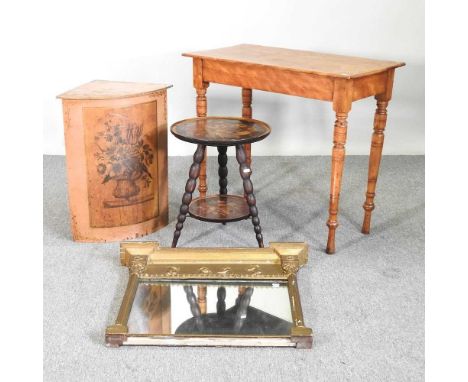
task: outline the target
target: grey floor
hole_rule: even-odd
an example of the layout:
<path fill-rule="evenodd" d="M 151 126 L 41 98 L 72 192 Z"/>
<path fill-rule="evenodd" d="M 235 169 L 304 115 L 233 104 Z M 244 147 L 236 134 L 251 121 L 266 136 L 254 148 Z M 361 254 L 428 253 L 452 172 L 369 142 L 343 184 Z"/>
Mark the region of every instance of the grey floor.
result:
<path fill-rule="evenodd" d="M 325 255 L 330 157 L 254 157 L 254 183 L 265 241 L 307 241 L 310 245 L 309 264 L 299 272 L 298 277 L 306 324 L 313 328 L 315 336 L 313 350 L 270 348 L 184 348 L 124 347 L 113 349 L 104 347 L 104 330 L 115 319 L 127 280 L 127 270 L 119 265 L 118 243 L 98 244 L 81 244 L 72 242 L 69 227 L 64 156 L 45 156 L 44 164 L 44 377 L 46 381 L 332 381 L 422 381 L 424 377 L 424 156 L 389 156 L 383 158 L 378 187 L 371 235 L 365 236 L 360 233 L 362 206 L 367 174 L 367 157 L 349 156 L 346 161 L 340 208 L 340 225 L 337 232 L 337 255 Z M 251 223 L 247 221 L 221 226 L 188 219 L 179 242 L 179 246 L 256 246 Z M 170 157 L 169 164 L 170 225 L 146 238 L 170 246 L 177 211 L 191 159 L 187 157 Z M 230 157 L 231 190 L 240 190 L 238 171 Z M 209 158 L 210 190 L 217 189 L 215 159 Z"/>

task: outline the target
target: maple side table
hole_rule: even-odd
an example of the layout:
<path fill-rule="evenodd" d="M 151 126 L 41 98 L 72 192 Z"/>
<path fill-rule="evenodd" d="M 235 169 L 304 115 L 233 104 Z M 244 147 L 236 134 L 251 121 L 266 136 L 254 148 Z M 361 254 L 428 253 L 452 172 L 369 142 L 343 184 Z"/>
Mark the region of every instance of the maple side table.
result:
<path fill-rule="evenodd" d="M 337 117 L 334 125 L 329 212 L 327 224 L 329 229 L 326 253 L 335 254 L 335 232 L 338 225 L 337 217 L 344 160 L 347 129 L 347 120 L 353 101 L 372 96 L 377 100 L 370 154 L 366 198 L 364 204 L 364 219 L 361 231 L 367 235 L 370 231 L 371 212 L 375 208 L 374 203 L 375 192 L 383 146 L 388 104 L 391 99 L 395 69 L 406 64 L 400 62 L 386 61 L 269 47 L 244 44 L 218 49 L 182 54 L 193 59 L 193 81 L 197 94 L 196 103 L 197 115 L 204 118 L 207 114 L 206 92 L 210 82 L 242 87 L 242 117 L 252 118 L 252 89 L 281 93 L 332 102 Z M 206 161 L 203 161 L 200 172 L 199 192 L 201 197 L 206 197 Z M 250 165 L 250 145 L 245 145 Z"/>

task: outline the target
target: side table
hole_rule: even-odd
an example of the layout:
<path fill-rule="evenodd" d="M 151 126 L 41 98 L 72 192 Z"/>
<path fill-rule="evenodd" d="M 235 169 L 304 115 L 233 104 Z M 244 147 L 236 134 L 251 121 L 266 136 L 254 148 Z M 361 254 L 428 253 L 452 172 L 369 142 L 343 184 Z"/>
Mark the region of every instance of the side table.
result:
<path fill-rule="evenodd" d="M 206 117 L 188 119 L 177 122 L 170 127 L 173 135 L 182 140 L 197 144 L 197 148 L 193 157 L 193 163 L 190 168 L 181 205 L 173 238 L 172 247 L 176 247 L 187 215 L 199 220 L 218 223 L 234 222 L 251 217 L 259 247 L 264 247 L 260 223 L 253 186 L 250 179 L 251 171 L 244 148 L 244 144 L 250 144 L 261 140 L 268 136 L 271 130 L 267 124 L 261 121 L 244 118 L 216 117 Z M 196 182 L 200 175 L 201 164 L 204 158 L 206 146 L 215 146 L 218 150 L 219 176 L 220 194 L 208 196 L 201 196 L 192 201 L 192 195 L 196 187 Z M 235 146 L 240 175 L 242 179 L 245 196 L 227 194 L 227 157 L 226 153 L 229 146 Z"/>
<path fill-rule="evenodd" d="M 182 54 L 193 59 L 193 83 L 197 93 L 196 105 L 198 117 L 207 116 L 207 104 L 206 93 L 210 83 L 216 83 L 242 87 L 242 116 L 252 118 L 252 89 L 256 89 L 332 102 L 336 118 L 334 126 L 331 171 L 329 214 L 327 225 L 329 229 L 326 252 L 332 255 L 335 251 L 335 232 L 338 225 L 338 210 L 345 155 L 345 147 L 348 123 L 348 115 L 354 101 L 374 95 L 377 102 L 370 154 L 366 197 L 363 207 L 365 213 L 361 232 L 367 235 L 370 231 L 371 212 L 374 208 L 374 198 L 382 151 L 387 114 L 387 107 L 392 95 L 393 82 L 395 69 L 406 64 L 402 62 L 388 61 L 263 46 L 246 44 L 235 46 Z M 207 194 L 205 162 L 202 162 L 199 190 L 201 197 Z M 247 144 L 248 162 L 250 164 L 250 148 Z"/>

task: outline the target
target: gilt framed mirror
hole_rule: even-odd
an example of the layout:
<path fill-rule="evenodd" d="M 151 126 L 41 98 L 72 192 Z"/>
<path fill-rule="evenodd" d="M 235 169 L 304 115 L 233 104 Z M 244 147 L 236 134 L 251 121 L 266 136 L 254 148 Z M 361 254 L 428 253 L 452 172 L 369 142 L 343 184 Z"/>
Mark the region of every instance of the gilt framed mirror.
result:
<path fill-rule="evenodd" d="M 105 339 L 108 346 L 115 347 L 124 345 L 197 346 L 262 346 L 312 348 L 312 330 L 305 326 L 297 283 L 296 272 L 307 262 L 308 248 L 307 243 L 272 243 L 266 248 L 161 248 L 157 242 L 123 242 L 120 248 L 121 264 L 129 268 L 129 279 L 115 323 L 106 329 Z"/>

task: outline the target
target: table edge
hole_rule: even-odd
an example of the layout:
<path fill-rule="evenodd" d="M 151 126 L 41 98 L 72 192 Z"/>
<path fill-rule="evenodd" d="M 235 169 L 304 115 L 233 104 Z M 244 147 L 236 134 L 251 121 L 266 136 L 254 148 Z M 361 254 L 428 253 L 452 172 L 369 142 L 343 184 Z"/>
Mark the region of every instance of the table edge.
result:
<path fill-rule="evenodd" d="M 302 73 L 311 74 L 327 77 L 335 78 L 348 79 L 352 79 L 365 77 L 384 72 L 388 70 L 398 68 L 406 65 L 406 63 L 404 62 L 388 61 L 394 64 L 383 69 L 375 70 L 357 74 L 352 75 L 348 75 L 332 74 L 328 72 L 324 72 L 316 70 L 304 70 L 293 68 L 287 68 L 282 66 L 276 65 L 270 65 L 252 62 L 248 61 L 244 61 L 222 58 L 213 57 L 207 56 L 193 52 L 189 52 L 185 53 L 181 53 L 183 57 L 199 58 L 199 59 L 244 64 L 257 65 L 257 66 L 273 68 L 285 71 L 290 71 Z"/>
<path fill-rule="evenodd" d="M 254 143 L 260 141 L 264 139 L 270 135 L 272 130 L 269 124 L 263 121 L 251 118 L 241 117 L 210 116 L 204 117 L 193 117 L 180 120 L 171 124 L 169 128 L 170 133 L 180 140 L 194 144 L 202 144 L 206 146 L 234 146 L 238 144 L 245 144 Z M 267 128 L 268 132 L 263 136 L 259 139 L 240 139 L 234 143 L 230 144 L 228 142 L 222 145 L 218 143 L 220 142 L 207 140 L 203 141 L 199 140 L 191 139 L 174 132 L 173 129 L 175 126 L 181 123 L 192 120 L 199 120 L 202 119 L 222 119 L 239 120 L 243 120 L 258 123 L 263 125 Z"/>
<path fill-rule="evenodd" d="M 123 99 L 136 97 L 140 97 L 146 95 L 150 95 L 157 92 L 168 89 L 174 86 L 171 84 L 153 84 L 160 87 L 155 88 L 154 90 L 138 92 L 126 95 L 110 96 L 70 96 L 66 94 L 70 92 L 74 90 L 74 89 L 69 90 L 60 94 L 56 96 L 56 99 L 69 100 L 102 100 Z M 124 81 L 115 81 L 118 82 L 126 82 Z M 112 80 L 108 82 L 113 82 Z M 97 81 L 95 80 L 90 82 Z"/>

